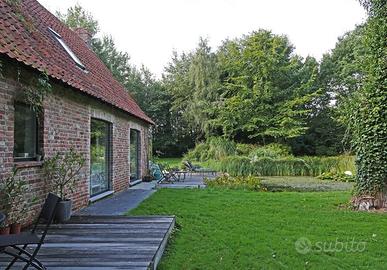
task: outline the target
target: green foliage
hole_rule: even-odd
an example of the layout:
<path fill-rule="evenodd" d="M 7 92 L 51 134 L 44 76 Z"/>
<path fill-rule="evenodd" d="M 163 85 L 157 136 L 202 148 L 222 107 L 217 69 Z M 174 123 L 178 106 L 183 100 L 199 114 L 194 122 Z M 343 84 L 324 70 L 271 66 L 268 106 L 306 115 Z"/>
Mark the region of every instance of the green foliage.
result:
<path fill-rule="evenodd" d="M 76 187 L 76 183 L 80 179 L 77 177 L 85 163 L 85 159 L 81 153 L 77 153 L 74 149 L 70 149 L 70 151 L 63 153 L 56 153 L 53 157 L 45 159 L 44 163 L 43 170 L 48 186 L 50 186 L 55 193 L 64 200 L 68 199 L 68 195 L 73 192 Z"/>
<path fill-rule="evenodd" d="M 329 172 L 325 172 L 327 173 L 323 173 L 317 177 L 318 179 L 331 181 L 344 182 L 353 182 L 355 181 L 355 177 L 352 175 L 350 175 L 345 173 Z"/>
<path fill-rule="evenodd" d="M 306 157 L 298 158 L 290 156 L 278 158 L 262 157 L 252 159 L 244 156 L 229 156 L 218 161 L 212 160 L 208 161 L 208 165 L 212 168 L 221 172 L 225 172 L 235 176 L 245 176 L 249 175 L 264 176 L 317 176 L 325 172 L 340 172 L 349 171 L 354 172 L 354 158 L 349 156 L 330 157 Z"/>
<path fill-rule="evenodd" d="M 26 196 L 29 190 L 29 184 L 17 175 L 18 171 L 15 167 L 9 176 L 4 179 L 1 179 L 0 184 L 0 195 L 1 209 L 4 210 L 7 215 L 7 224 L 19 223 L 21 219 L 25 217 L 28 206 L 28 202 Z"/>
<path fill-rule="evenodd" d="M 164 78 L 164 82 L 173 100 L 172 110 L 180 112 L 195 136 L 209 138 L 213 136 L 223 136 L 238 142 L 258 143 L 263 144 L 275 141 L 280 141 L 303 134 L 307 128 L 304 121 L 310 110 L 309 106 L 319 94 L 317 82 L 318 74 L 318 62 L 312 58 L 302 59 L 292 53 L 293 49 L 286 37 L 274 35 L 268 31 L 260 30 L 238 39 L 224 42 L 223 46 L 217 51 L 213 52 L 205 40 L 201 40 L 198 47 L 195 51 L 179 55 L 175 53 L 171 63 L 167 68 Z"/>
<path fill-rule="evenodd" d="M 210 188 L 219 188 L 236 189 L 240 189 L 256 191 L 263 191 L 264 189 L 262 188 L 261 181 L 258 177 L 252 176 L 241 176 L 233 177 L 225 175 L 221 176 L 219 176 L 214 179 L 204 179 L 204 183 Z"/>
<path fill-rule="evenodd" d="M 307 106 L 314 98 L 318 91 L 315 85 L 318 73 L 318 63 L 314 60 L 314 66 L 304 73 L 308 59 L 303 63 L 299 57 L 292 55 L 293 48 L 286 37 L 275 35 L 268 31 L 260 30 L 237 40 L 226 41 L 218 52 L 219 62 L 222 73 L 221 77 L 222 85 L 221 101 L 212 123 L 216 129 L 221 129 L 223 134 L 232 139 L 240 137 L 259 143 L 271 142 L 298 136 L 307 129 L 304 120 L 309 111 Z"/>
<path fill-rule="evenodd" d="M 30 80 L 32 81 L 30 86 L 26 87 L 24 93 L 24 99 L 27 104 L 31 106 L 31 108 L 38 116 L 42 115 L 43 111 L 43 103 L 45 98 L 48 94 L 52 92 L 52 87 L 48 76 L 47 73 L 40 73 L 38 77 L 32 76 Z"/>
<path fill-rule="evenodd" d="M 189 160 L 198 161 L 219 160 L 229 156 L 238 155 L 245 156 L 249 156 L 250 158 L 269 157 L 274 158 L 281 157 L 285 157 L 290 155 L 290 148 L 285 145 L 273 143 L 265 146 L 252 145 L 250 144 L 236 143 L 230 140 L 226 139 L 222 137 L 211 137 L 205 142 L 199 143 L 184 156 L 184 159 Z"/>
<path fill-rule="evenodd" d="M 264 146 L 256 147 L 251 150 L 249 154 L 249 157 L 253 159 L 253 160 L 256 159 L 264 157 L 271 158 L 278 158 L 290 156 L 290 147 L 280 144 L 274 143 Z"/>
<path fill-rule="evenodd" d="M 363 39 L 367 53 L 362 65 L 362 69 L 365 75 L 362 86 L 358 94 L 355 106 L 351 107 L 348 114 L 348 118 L 350 122 L 349 129 L 352 135 L 352 143 L 357 155 L 357 186 L 359 194 L 375 194 L 379 192 L 386 193 L 387 187 L 387 89 L 387 38 L 387 4 L 385 0 L 368 0 L 366 1 L 361 1 L 369 13 L 369 18 L 366 26 L 364 30 L 365 32 Z"/>
<path fill-rule="evenodd" d="M 56 16 L 64 23 L 68 26 L 73 29 L 79 28 L 83 28 L 87 30 L 93 37 L 99 30 L 99 26 L 98 21 L 94 19 L 92 15 L 84 9 L 78 4 L 77 4 L 73 7 L 71 7 L 67 9 L 66 13 L 62 13 L 58 11 L 56 12 Z"/>
<path fill-rule="evenodd" d="M 253 171 L 253 167 L 251 163 L 251 159 L 245 156 L 229 156 L 217 161 L 213 160 L 209 160 L 208 162 L 208 166 L 216 171 L 228 173 L 233 176 L 240 176 L 257 175 L 261 175 L 259 174 L 255 174 Z"/>
<path fill-rule="evenodd" d="M 216 160 L 221 159 L 230 155 L 235 155 L 237 151 L 237 146 L 235 142 L 226 139 L 221 137 L 211 137 L 205 142 L 197 144 L 195 148 L 189 151 L 184 157 L 185 160 L 202 161 L 206 161 L 212 159 Z"/>
<path fill-rule="evenodd" d="M 204 39 L 200 39 L 198 46 L 193 52 L 187 53 L 183 53 L 179 56 L 175 51 L 171 63 L 166 67 L 166 71 L 163 77 L 163 82 L 173 98 L 171 111 L 177 112 L 181 112 L 182 119 L 186 122 L 186 131 L 193 130 L 197 137 L 204 135 L 207 137 L 211 136 L 212 132 L 209 122 L 213 113 L 213 102 L 217 100 L 218 96 L 219 82 L 219 70 L 217 64 L 217 56 L 208 45 L 208 41 Z"/>

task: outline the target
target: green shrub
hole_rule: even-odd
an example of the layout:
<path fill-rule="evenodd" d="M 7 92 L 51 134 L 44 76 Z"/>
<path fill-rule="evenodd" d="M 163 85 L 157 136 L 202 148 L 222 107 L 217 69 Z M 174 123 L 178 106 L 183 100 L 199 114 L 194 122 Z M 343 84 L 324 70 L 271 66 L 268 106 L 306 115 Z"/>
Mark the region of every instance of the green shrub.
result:
<path fill-rule="evenodd" d="M 264 190 L 261 184 L 261 180 L 257 177 L 251 176 L 243 176 L 233 177 L 225 175 L 217 177 L 214 179 L 205 179 L 204 181 L 207 186 L 211 188 L 222 188 L 237 189 L 241 189 L 257 191 L 262 191 Z"/>
<path fill-rule="evenodd" d="M 352 175 L 347 174 L 343 173 L 331 172 L 325 172 L 327 173 L 323 173 L 317 177 L 318 179 L 323 180 L 341 182 L 355 182 L 355 177 Z"/>
<path fill-rule="evenodd" d="M 330 172 L 338 173 L 342 173 L 346 171 L 350 171 L 353 175 L 356 170 L 355 165 L 355 161 L 354 156 L 344 155 L 339 156 L 329 157 L 302 157 L 308 165 L 311 172 L 310 175 L 317 176 L 323 173 Z"/>
<path fill-rule="evenodd" d="M 245 156 L 249 156 L 251 152 L 257 148 L 257 146 L 252 144 L 248 144 L 238 143 L 236 145 L 236 154 L 239 155 Z"/>
<path fill-rule="evenodd" d="M 183 159 L 187 160 L 205 162 L 205 166 L 221 172 L 226 172 L 234 176 L 246 176 L 250 175 L 265 176 L 317 176 L 327 172 L 340 173 L 347 171 L 355 172 L 355 162 L 353 156 L 345 155 L 333 157 L 295 157 L 291 155 L 289 147 L 281 144 L 271 144 L 263 146 L 256 146 L 256 145 L 236 143 L 220 137 L 211 137 L 206 142 L 195 145 L 197 146 L 188 152 Z"/>
<path fill-rule="evenodd" d="M 237 151 L 237 147 L 235 142 L 219 137 L 211 137 L 205 142 L 197 144 L 194 149 L 190 150 L 183 158 L 184 160 L 199 161 L 206 161 L 211 159 L 218 160 L 231 155 L 235 155 Z"/>
<path fill-rule="evenodd" d="M 194 149 L 189 150 L 189 152 L 188 153 L 184 155 L 183 160 L 200 161 L 204 160 L 204 159 L 207 155 L 209 148 L 209 144 L 205 143 L 200 143 L 196 145 Z"/>
<path fill-rule="evenodd" d="M 273 143 L 268 145 L 264 146 L 257 147 L 250 152 L 249 156 L 253 159 L 257 159 L 262 157 L 275 158 L 279 158 L 284 157 L 291 156 L 290 152 L 290 148 L 287 146 L 280 144 Z"/>
<path fill-rule="evenodd" d="M 194 161 L 198 161 L 219 160 L 226 157 L 231 156 L 238 155 L 243 156 L 247 156 L 251 158 L 258 158 L 265 157 L 276 158 L 290 156 L 290 148 L 284 145 L 280 144 L 271 144 L 264 146 L 260 146 L 249 144 L 236 143 L 221 137 L 211 137 L 205 142 L 199 143 L 184 156 L 184 159 Z"/>

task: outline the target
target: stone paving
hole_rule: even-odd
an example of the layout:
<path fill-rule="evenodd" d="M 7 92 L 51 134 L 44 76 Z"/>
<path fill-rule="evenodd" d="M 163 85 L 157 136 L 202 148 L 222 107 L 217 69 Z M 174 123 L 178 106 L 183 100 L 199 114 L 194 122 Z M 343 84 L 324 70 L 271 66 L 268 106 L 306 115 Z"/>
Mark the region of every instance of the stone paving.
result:
<path fill-rule="evenodd" d="M 210 178 L 216 177 L 214 174 L 186 174 L 185 180 L 182 176 L 180 181 L 156 183 L 156 181 L 148 182 L 143 182 L 131 187 L 127 190 L 113 195 L 90 204 L 89 206 L 74 213 L 74 215 L 81 216 L 92 216 L 123 215 L 130 210 L 135 208 L 143 201 L 149 197 L 160 188 L 206 188 L 203 180 L 205 177 Z"/>

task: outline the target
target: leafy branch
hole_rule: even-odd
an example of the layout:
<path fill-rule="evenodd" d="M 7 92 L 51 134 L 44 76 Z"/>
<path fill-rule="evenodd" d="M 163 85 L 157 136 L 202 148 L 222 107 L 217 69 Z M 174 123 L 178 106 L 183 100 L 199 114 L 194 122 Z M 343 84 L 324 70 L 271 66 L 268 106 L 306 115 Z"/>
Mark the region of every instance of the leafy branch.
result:
<path fill-rule="evenodd" d="M 54 192 L 64 200 L 68 199 L 68 195 L 74 192 L 78 178 L 77 177 L 85 163 L 85 160 L 82 154 L 76 152 L 71 148 L 70 151 L 63 154 L 57 153 L 51 158 L 46 159 L 43 167 L 43 171 L 46 177 L 46 180 L 49 181 Z"/>

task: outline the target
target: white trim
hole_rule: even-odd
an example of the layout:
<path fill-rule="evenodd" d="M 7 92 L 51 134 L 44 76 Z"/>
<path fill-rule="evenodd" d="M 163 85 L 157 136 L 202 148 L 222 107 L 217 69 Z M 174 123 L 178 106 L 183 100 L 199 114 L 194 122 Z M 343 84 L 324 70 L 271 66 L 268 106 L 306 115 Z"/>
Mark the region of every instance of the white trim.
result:
<path fill-rule="evenodd" d="M 131 180 L 130 183 L 130 187 L 134 186 L 142 182 L 142 180 L 140 179 L 136 180 Z"/>
<path fill-rule="evenodd" d="M 114 191 L 110 190 L 111 191 L 107 191 L 103 193 L 97 195 L 90 198 L 89 199 L 90 202 L 94 202 L 101 199 L 114 193 Z"/>
<path fill-rule="evenodd" d="M 82 63 L 79 59 L 75 54 L 68 46 L 63 40 L 62 38 L 56 31 L 49 27 L 50 28 L 48 28 L 55 38 L 60 44 L 64 49 L 77 65 L 77 66 L 83 70 L 86 70 L 85 66 Z"/>

